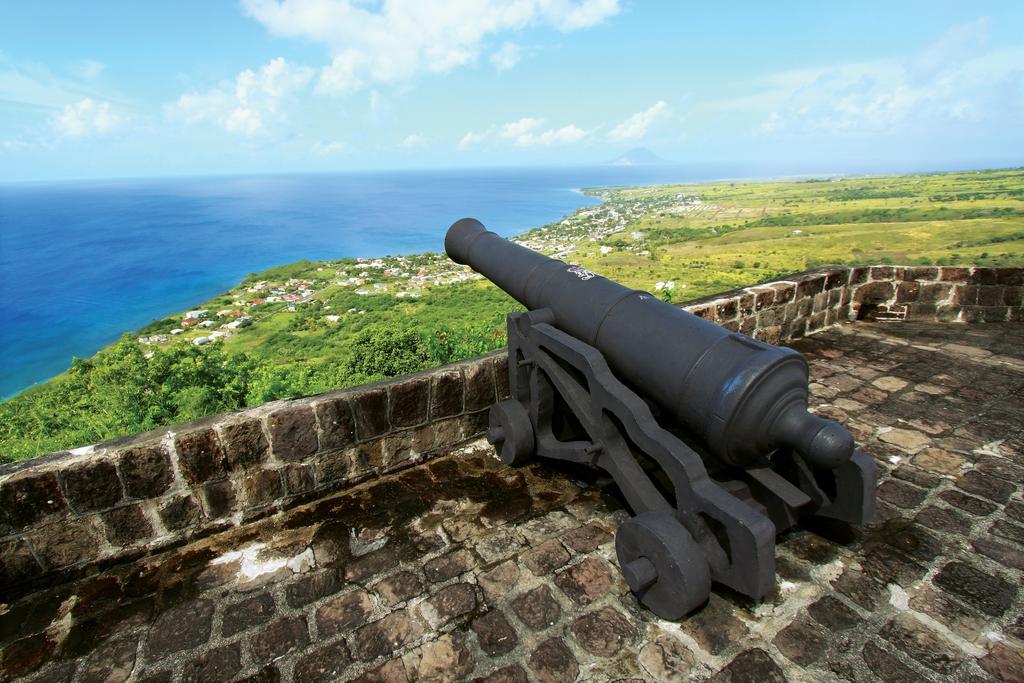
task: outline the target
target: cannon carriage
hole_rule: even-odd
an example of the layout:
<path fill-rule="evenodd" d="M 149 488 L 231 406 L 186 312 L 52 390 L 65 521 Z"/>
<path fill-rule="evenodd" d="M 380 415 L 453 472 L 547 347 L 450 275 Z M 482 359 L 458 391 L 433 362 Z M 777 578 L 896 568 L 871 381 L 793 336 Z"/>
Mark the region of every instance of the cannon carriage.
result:
<path fill-rule="evenodd" d="M 775 588 L 775 535 L 814 515 L 859 525 L 873 517 L 877 469 L 871 457 L 856 448 L 846 428 L 807 412 L 808 366 L 800 353 L 760 342 L 692 315 L 645 292 L 631 290 L 583 268 L 555 260 L 490 233 L 475 219 L 462 219 L 451 226 L 444 241 L 448 257 L 481 273 L 525 306 L 529 312 L 508 315 L 508 360 L 511 396 L 490 409 L 487 437 L 504 463 L 518 466 L 538 456 L 598 466 L 610 474 L 634 514 L 616 530 L 615 549 L 624 579 L 640 601 L 662 618 L 679 619 L 706 602 L 713 581 L 754 599 L 761 599 Z"/>

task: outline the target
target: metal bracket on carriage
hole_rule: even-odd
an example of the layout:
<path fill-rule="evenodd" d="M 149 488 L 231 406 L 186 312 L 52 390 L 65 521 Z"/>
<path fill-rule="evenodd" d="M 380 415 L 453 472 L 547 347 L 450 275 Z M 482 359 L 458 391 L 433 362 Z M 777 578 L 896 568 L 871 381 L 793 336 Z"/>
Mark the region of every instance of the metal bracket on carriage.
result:
<path fill-rule="evenodd" d="M 551 312 L 544 309 L 508 316 L 511 398 L 493 407 L 488 437 L 504 462 L 513 466 L 529 461 L 534 455 L 596 465 L 611 475 L 636 515 L 621 525 L 616 534 L 616 550 L 623 575 L 638 599 L 659 616 L 676 620 L 701 605 L 708 597 L 712 580 L 758 600 L 775 588 L 774 553 L 776 532 L 794 525 L 801 514 L 826 512 L 835 517 L 850 517 L 849 508 L 860 508 L 833 493 L 850 488 L 845 480 L 858 472 L 857 467 L 817 472 L 789 452 L 779 462 L 795 475 L 795 484 L 768 465 L 746 469 L 728 468 L 737 479 L 717 480 L 710 477 L 700 454 L 660 425 L 646 402 L 617 378 L 599 350 L 551 326 Z M 659 488 L 648 470 L 665 474 Z"/>

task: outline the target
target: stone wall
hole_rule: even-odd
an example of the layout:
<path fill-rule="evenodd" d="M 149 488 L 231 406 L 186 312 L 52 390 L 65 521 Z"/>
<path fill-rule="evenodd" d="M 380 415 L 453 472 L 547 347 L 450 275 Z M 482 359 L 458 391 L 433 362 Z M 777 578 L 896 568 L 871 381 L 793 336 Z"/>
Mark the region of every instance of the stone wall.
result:
<path fill-rule="evenodd" d="M 276 402 L 242 411 L 0 467 L 0 601 L 40 585 L 60 581 L 111 563 L 128 560 L 254 520 L 360 482 L 428 459 L 485 431 L 488 405 L 509 395 L 504 351 L 490 355 L 377 384 L 296 400 Z M 772 343 L 784 343 L 840 323 L 860 319 L 914 319 L 975 321 L 1022 320 L 1023 269 L 870 266 L 825 268 L 688 303 L 685 308 L 696 315 Z"/>

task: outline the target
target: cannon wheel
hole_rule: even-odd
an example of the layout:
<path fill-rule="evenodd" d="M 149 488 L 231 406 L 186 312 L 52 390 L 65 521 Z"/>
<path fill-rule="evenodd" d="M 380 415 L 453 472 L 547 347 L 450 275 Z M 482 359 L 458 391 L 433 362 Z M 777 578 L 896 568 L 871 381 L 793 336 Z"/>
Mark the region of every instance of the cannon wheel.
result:
<path fill-rule="evenodd" d="M 535 451 L 535 440 L 533 427 L 526 409 L 518 401 L 510 399 L 495 403 L 489 410 L 489 427 L 486 435 L 488 442 L 494 446 L 500 459 L 506 464 L 514 466 L 523 465 L 531 460 Z"/>
<path fill-rule="evenodd" d="M 703 552 L 687 530 L 671 512 L 648 512 L 629 519 L 618 528 L 616 535 L 616 552 L 623 575 L 638 600 L 660 617 L 671 620 L 679 619 L 705 602 L 710 594 L 710 570 Z"/>

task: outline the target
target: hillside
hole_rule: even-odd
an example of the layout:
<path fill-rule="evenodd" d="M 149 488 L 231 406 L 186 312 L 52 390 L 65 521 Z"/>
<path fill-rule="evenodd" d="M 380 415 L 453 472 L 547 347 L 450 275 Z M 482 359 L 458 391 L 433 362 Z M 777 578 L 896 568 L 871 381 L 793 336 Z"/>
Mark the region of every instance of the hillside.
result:
<path fill-rule="evenodd" d="M 0 404 L 0 459 L 23 458 L 283 397 L 313 394 L 471 356 L 504 346 L 504 315 L 520 306 L 488 282 L 437 253 L 406 256 L 295 263 L 255 274 L 220 296 L 146 326 L 47 383 Z M 883 263 L 1024 265 L 1024 169 L 929 175 L 749 183 L 745 182 L 587 190 L 605 201 L 517 238 L 523 244 L 676 303 L 829 263 Z"/>

